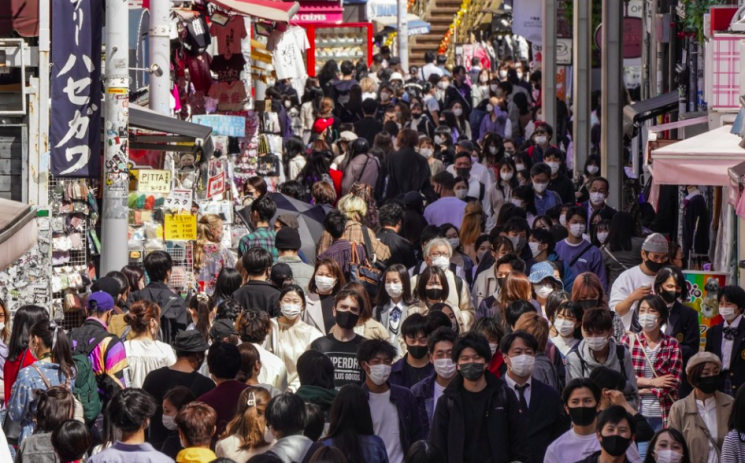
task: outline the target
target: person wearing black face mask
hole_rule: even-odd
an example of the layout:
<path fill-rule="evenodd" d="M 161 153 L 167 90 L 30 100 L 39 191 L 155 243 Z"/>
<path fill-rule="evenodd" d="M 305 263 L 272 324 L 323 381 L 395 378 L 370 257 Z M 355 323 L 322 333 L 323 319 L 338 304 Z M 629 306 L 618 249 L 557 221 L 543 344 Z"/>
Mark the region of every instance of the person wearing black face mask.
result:
<path fill-rule="evenodd" d="M 327 336 L 316 339 L 310 344 L 310 349 L 325 353 L 335 366 L 334 386 L 338 389 L 347 384 L 362 384 L 362 369 L 358 363 L 356 355 L 359 346 L 367 339 L 355 333 L 354 329 L 359 319 L 363 302 L 357 292 L 347 289 L 342 289 L 334 298 L 333 314 L 336 324 Z"/>
<path fill-rule="evenodd" d="M 694 388 L 693 392 L 689 396 L 674 403 L 670 411 L 668 426 L 677 429 L 682 433 L 689 448 L 691 462 L 719 461 L 722 445 L 729 428 L 727 424 L 732 410 L 733 398 L 723 393 L 718 391 L 721 384 L 721 378 L 720 373 L 722 364 L 718 356 L 709 352 L 703 352 L 695 355 L 691 358 L 686 366 L 686 373 L 689 381 Z"/>
<path fill-rule="evenodd" d="M 675 338 L 680 346 L 684 366 L 688 363 L 689 359 L 699 351 L 700 338 L 698 312 L 681 302 L 688 300 L 688 290 L 685 278 L 681 270 L 673 265 L 663 266 L 656 276 L 654 284 L 654 293 L 660 295 L 667 304 L 669 311 L 669 319 L 665 326 L 665 334 Z M 679 397 L 686 397 L 693 389 L 687 380 L 684 371 L 679 390 Z"/>
<path fill-rule="evenodd" d="M 635 429 L 635 422 L 625 409 L 619 406 L 611 406 L 600 414 L 597 421 L 597 438 L 600 442 L 601 450 L 594 453 L 586 458 L 576 463 L 627 463 L 630 461 L 626 453 L 634 439 Z"/>
<path fill-rule="evenodd" d="M 487 363 L 491 353 L 487 339 L 481 335 L 471 331 L 458 338 L 453 348 L 452 359 L 459 373 L 445 390 L 436 407 L 429 439 L 430 443 L 445 455 L 449 463 L 465 463 L 476 462 L 507 463 L 515 461 L 530 462 L 530 448 L 528 444 L 525 415 L 519 412 L 520 407 L 516 396 L 503 381 L 490 374 L 485 374 Z"/>
<path fill-rule="evenodd" d="M 646 238 L 642 246 L 641 255 L 643 260 L 642 264 L 631 268 L 620 274 L 613 284 L 610 294 L 609 307 L 620 316 L 624 324 L 625 329 L 637 332 L 642 331 L 637 319 L 636 310 L 639 302 L 642 298 L 651 293 L 653 283 L 657 274 L 668 261 L 669 245 L 665 237 L 658 233 L 653 233 Z"/>
<path fill-rule="evenodd" d="M 404 321 L 401 327 L 401 332 L 406 345 L 407 353 L 400 359 L 393 364 L 389 380 L 390 383 L 411 389 L 412 386 L 433 373 L 434 367 L 429 361 L 427 354 L 428 350 L 427 343 L 427 338 L 433 329 L 428 325 L 424 316 L 418 313 L 414 313 L 409 315 Z"/>

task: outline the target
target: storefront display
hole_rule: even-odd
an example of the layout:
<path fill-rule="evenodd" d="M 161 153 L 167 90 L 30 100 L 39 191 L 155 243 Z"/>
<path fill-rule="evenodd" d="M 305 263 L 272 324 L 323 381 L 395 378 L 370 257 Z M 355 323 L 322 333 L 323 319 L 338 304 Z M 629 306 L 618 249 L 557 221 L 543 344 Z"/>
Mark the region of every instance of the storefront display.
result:
<path fill-rule="evenodd" d="M 316 76 L 325 63 L 332 59 L 338 62 L 349 60 L 355 62 L 362 60 L 368 64 L 372 64 L 373 27 L 371 23 L 350 23 L 342 26 L 310 25 L 306 27 L 310 46 L 307 55 L 307 68 L 310 76 Z"/>

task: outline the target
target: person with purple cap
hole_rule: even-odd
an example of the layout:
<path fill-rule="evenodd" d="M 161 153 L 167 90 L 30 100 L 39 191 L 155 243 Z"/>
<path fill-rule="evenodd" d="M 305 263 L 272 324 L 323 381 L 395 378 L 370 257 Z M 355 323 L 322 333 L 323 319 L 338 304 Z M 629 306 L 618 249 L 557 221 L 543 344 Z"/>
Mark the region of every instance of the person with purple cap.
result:
<path fill-rule="evenodd" d="M 104 291 L 90 293 L 87 299 L 86 306 L 88 317 L 81 327 L 74 329 L 70 335 L 74 353 L 82 353 L 88 356 L 94 373 L 96 377 L 101 398 L 104 403 L 111 399 L 118 391 L 127 387 L 127 376 L 128 362 L 124 345 L 117 336 L 108 332 L 107 328 L 112 316 L 115 303 L 111 295 Z"/>
<path fill-rule="evenodd" d="M 658 233 L 653 233 L 646 238 L 641 249 L 642 263 L 621 273 L 612 286 L 609 303 L 611 310 L 615 311 L 622 320 L 626 330 L 632 329 L 632 325 L 636 328 L 635 332 L 641 331 L 635 313 L 640 300 L 651 293 L 656 276 L 662 267 L 668 263 L 669 257 L 669 245 L 664 236 Z"/>

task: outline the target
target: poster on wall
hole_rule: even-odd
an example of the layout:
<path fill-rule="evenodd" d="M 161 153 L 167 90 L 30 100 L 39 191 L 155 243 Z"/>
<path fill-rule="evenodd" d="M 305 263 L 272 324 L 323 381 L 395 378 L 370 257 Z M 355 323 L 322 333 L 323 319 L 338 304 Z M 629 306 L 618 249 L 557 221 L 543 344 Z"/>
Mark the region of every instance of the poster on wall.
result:
<path fill-rule="evenodd" d="M 542 45 L 542 0 L 521 0 L 520 2 L 516 2 L 513 7 L 513 14 L 512 29 L 513 33 L 524 37 L 527 41 L 537 45 Z"/>
<path fill-rule="evenodd" d="M 720 288 L 724 287 L 727 283 L 728 274 L 719 272 L 695 271 L 684 271 L 689 296 L 685 304 L 691 307 L 699 313 L 700 346 L 704 347 L 706 343 L 706 335 L 708 330 L 712 327 L 724 321 L 719 313 L 717 295 Z"/>
<path fill-rule="evenodd" d="M 49 135 L 51 147 L 51 170 L 54 177 L 78 177 L 99 178 L 101 173 L 100 148 L 102 94 L 101 89 L 101 46 L 103 15 L 103 0 L 52 0 L 52 38 L 51 101 L 50 130 Z"/>

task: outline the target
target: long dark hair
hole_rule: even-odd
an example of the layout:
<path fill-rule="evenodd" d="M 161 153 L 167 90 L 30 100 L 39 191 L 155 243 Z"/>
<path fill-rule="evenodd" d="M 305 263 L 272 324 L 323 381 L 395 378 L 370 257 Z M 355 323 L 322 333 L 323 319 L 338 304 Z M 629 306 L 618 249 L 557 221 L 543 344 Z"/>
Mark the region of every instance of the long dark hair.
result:
<path fill-rule="evenodd" d="M 297 179 L 307 187 L 311 187 L 316 182 L 322 179 L 322 175 L 329 175 L 330 164 L 331 164 L 330 158 L 332 157 L 330 153 L 325 151 L 314 151 L 311 154 L 306 164 L 298 175 Z"/>
<path fill-rule="evenodd" d="M 686 301 L 688 298 L 688 289 L 686 280 L 684 275 L 680 269 L 672 265 L 665 265 L 660 269 L 655 278 L 653 288 L 655 294 L 661 294 L 662 286 L 670 277 L 674 278 L 676 282 L 681 288 L 681 300 Z"/>
<path fill-rule="evenodd" d="M 29 332 L 30 336 L 38 337 L 46 348 L 51 348 L 52 360 L 59 365 L 61 373 L 64 374 L 72 385 L 74 377 L 74 362 L 72 356 L 72 347 L 64 331 L 53 322 L 48 320 L 42 320 L 33 325 Z"/>
<path fill-rule="evenodd" d="M 365 460 L 360 441 L 360 436 L 374 435 L 374 430 L 367 395 L 359 385 L 350 384 L 342 387 L 334 399 L 331 407 L 329 431 L 327 437 L 334 440 L 334 446 L 343 452 L 351 462 L 360 462 Z"/>
<path fill-rule="evenodd" d="M 10 339 L 8 346 L 8 361 L 16 361 L 23 351 L 27 349 L 29 344 L 31 328 L 37 323 L 44 320 L 49 320 L 49 312 L 45 308 L 35 305 L 25 305 L 18 309 L 13 320 L 13 325 Z M 6 319 L 6 324 L 10 321 Z"/>
<path fill-rule="evenodd" d="M 306 148 L 304 142 L 299 137 L 293 136 L 285 140 L 284 145 L 285 153 L 283 157 L 283 163 L 286 174 L 289 174 L 289 169 L 290 161 L 294 158 L 299 154 L 306 158 Z M 296 180 L 294 179 L 288 178 L 287 180 Z"/>
<path fill-rule="evenodd" d="M 213 300 L 218 304 L 222 301 L 231 298 L 234 292 L 242 286 L 242 276 L 235 268 L 223 267 L 217 277 L 217 278 L 213 295 Z"/>
<path fill-rule="evenodd" d="M 613 216 L 607 240 L 609 250 L 613 252 L 624 251 L 632 251 L 632 237 L 636 237 L 636 226 L 632 216 L 627 212 L 623 211 L 619 211 Z"/>
<path fill-rule="evenodd" d="M 369 145 L 368 141 L 364 138 L 360 137 L 355 140 L 351 143 L 349 148 L 345 154 L 340 166 L 341 171 L 345 172 L 351 161 L 358 156 L 363 155 L 368 156 L 369 149 Z"/>
<path fill-rule="evenodd" d="M 402 283 L 402 288 L 403 292 L 402 297 L 404 303 L 409 306 L 415 303 L 415 299 L 412 295 L 410 278 L 407 270 L 405 266 L 401 264 L 392 264 L 383 273 L 381 283 L 385 284 L 385 276 L 389 273 L 397 273 Z M 377 307 L 383 307 L 389 303 L 391 299 L 384 287 L 383 289 L 378 291 L 375 303 Z"/>
<path fill-rule="evenodd" d="M 648 449 L 643 463 L 656 463 L 656 458 L 652 454 L 660 435 L 664 433 L 669 433 L 671 437 L 683 447 L 683 457 L 679 463 L 690 463 L 690 452 L 684 436 L 681 432 L 674 428 L 666 428 L 657 432 L 649 443 Z"/>
<path fill-rule="evenodd" d="M 209 332 L 211 327 L 209 317 L 214 306 L 213 301 L 206 293 L 201 293 L 192 297 L 188 304 L 188 308 L 197 312 L 197 317 L 196 328 L 204 337 L 206 341 L 210 341 Z"/>
<path fill-rule="evenodd" d="M 336 61 L 332 59 L 327 61 L 318 73 L 318 77 L 321 88 L 325 89 L 328 84 L 337 78 L 337 74 L 339 73 L 339 67 Z"/>

